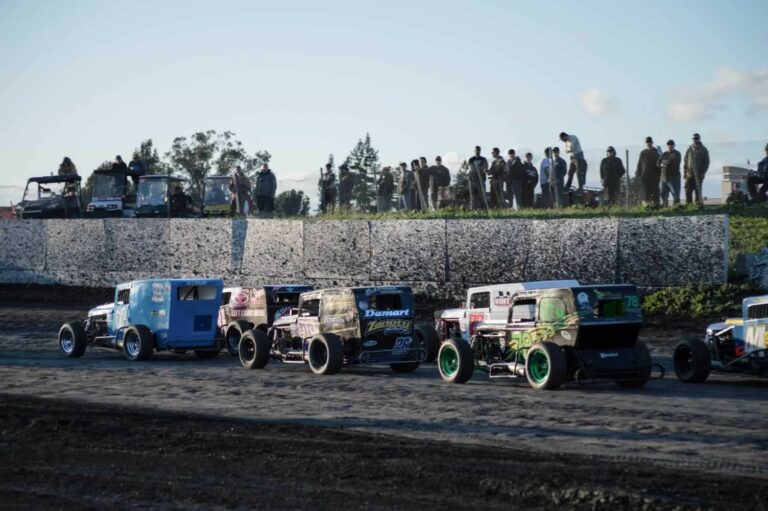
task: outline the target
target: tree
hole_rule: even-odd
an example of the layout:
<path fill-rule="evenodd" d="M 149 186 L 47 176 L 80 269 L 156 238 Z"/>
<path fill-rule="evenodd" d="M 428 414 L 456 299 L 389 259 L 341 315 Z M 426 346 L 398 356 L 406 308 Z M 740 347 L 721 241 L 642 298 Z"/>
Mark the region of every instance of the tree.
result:
<path fill-rule="evenodd" d="M 244 173 L 250 177 L 254 177 L 260 166 L 265 163 L 269 163 L 272 155 L 267 151 L 257 151 L 253 156 L 249 156 L 240 141 L 235 139 L 235 133 L 227 131 L 218 136 L 219 148 L 219 154 L 215 166 L 218 175 L 229 175 L 235 167 L 239 165 L 243 169 Z"/>
<path fill-rule="evenodd" d="M 376 204 L 376 191 L 375 182 L 377 175 L 380 171 L 380 165 L 378 151 L 372 146 L 370 134 L 366 133 L 365 140 L 359 139 L 357 143 L 349 155 L 346 161 L 350 169 L 357 172 L 353 193 L 353 197 L 360 211 L 368 211 L 375 208 Z"/>
<path fill-rule="evenodd" d="M 139 158 L 144 162 L 147 174 L 167 174 L 170 169 L 169 165 L 162 160 L 158 154 L 157 150 L 153 145 L 152 139 L 148 139 L 140 143 L 139 148 L 134 149 L 134 154 L 138 154 Z"/>
<path fill-rule="evenodd" d="M 456 181 L 454 187 L 455 198 L 454 196 L 455 206 L 468 207 L 469 205 L 470 196 L 469 191 L 469 164 L 465 159 L 459 169 L 456 175 Z"/>
<path fill-rule="evenodd" d="M 282 192 L 278 194 L 275 200 L 275 210 L 278 216 L 308 216 L 310 207 L 310 202 L 309 197 L 305 196 L 303 192 L 292 189 L 292 190 Z"/>

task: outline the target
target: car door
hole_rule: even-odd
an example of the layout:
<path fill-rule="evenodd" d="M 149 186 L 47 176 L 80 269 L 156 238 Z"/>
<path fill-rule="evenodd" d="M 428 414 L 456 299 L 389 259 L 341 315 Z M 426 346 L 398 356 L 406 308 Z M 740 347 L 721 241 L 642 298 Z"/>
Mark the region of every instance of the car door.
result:
<path fill-rule="evenodd" d="M 474 335 L 477 324 L 490 319 L 490 291 L 478 291 L 470 295 L 469 302 L 469 307 L 467 311 L 468 329 L 469 338 Z"/>
<path fill-rule="evenodd" d="M 298 317 L 296 321 L 298 336 L 305 340 L 309 339 L 320 333 L 319 322 L 320 299 L 320 295 L 310 295 L 312 296 L 302 298 L 299 305 Z"/>
<path fill-rule="evenodd" d="M 514 298 L 510 307 L 507 327 L 508 333 L 508 348 L 519 350 L 524 350 L 530 347 L 533 343 L 533 339 L 530 332 L 535 329 L 536 323 L 536 298 L 528 297 Z"/>

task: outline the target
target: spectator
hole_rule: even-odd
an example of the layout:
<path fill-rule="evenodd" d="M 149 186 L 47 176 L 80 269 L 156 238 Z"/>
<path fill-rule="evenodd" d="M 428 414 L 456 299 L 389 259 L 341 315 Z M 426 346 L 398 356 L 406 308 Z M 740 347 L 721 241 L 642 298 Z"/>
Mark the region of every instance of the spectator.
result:
<path fill-rule="evenodd" d="M 567 164 L 565 160 L 560 157 L 560 151 L 559 147 L 554 147 L 552 150 L 554 160 L 554 193 L 553 202 L 558 209 L 562 209 L 564 206 L 564 181 L 567 174 Z M 550 184 L 553 177 L 551 174 L 550 176 Z"/>
<path fill-rule="evenodd" d="M 134 152 L 131 160 L 128 166 L 128 175 L 130 176 L 134 186 L 134 190 L 138 189 L 138 183 L 139 177 L 146 174 L 146 167 L 144 163 L 140 158 L 138 153 Z M 226 202 L 224 199 L 224 203 Z"/>
<path fill-rule="evenodd" d="M 429 210 L 429 195 L 431 176 L 432 169 L 429 166 L 426 158 L 422 156 L 419 159 L 419 168 L 417 173 L 419 181 L 420 190 L 419 195 L 417 198 L 418 206 L 419 210 Z M 422 194 L 424 199 L 424 204 L 421 204 L 421 198 Z"/>
<path fill-rule="evenodd" d="M 170 205 L 171 209 L 170 214 L 173 217 L 179 217 L 184 216 L 189 212 L 191 204 L 191 198 L 183 192 L 181 186 L 176 185 L 170 199 Z"/>
<path fill-rule="evenodd" d="M 692 203 L 694 191 L 696 195 L 696 201 L 699 206 L 703 206 L 702 187 L 704 178 L 710 163 L 710 157 L 707 149 L 701 142 L 699 133 L 695 133 L 692 138 L 692 144 L 688 149 L 685 156 L 684 164 L 685 184 L 686 204 Z"/>
<path fill-rule="evenodd" d="M 486 173 L 488 169 L 488 162 L 486 158 L 481 155 L 481 146 L 475 146 L 475 155 L 469 159 L 469 168 L 468 179 L 470 198 L 470 209 L 480 209 L 487 206 L 487 202 L 485 196 L 485 187 Z"/>
<path fill-rule="evenodd" d="M 551 150 L 548 146 L 544 151 L 545 156 L 540 163 L 540 182 L 542 194 L 542 202 L 544 208 L 552 208 L 550 180 L 551 156 L 552 155 Z"/>
<path fill-rule="evenodd" d="M 392 197 L 394 190 L 394 179 L 391 173 L 391 167 L 385 166 L 382 170 L 382 172 L 377 181 L 377 211 L 381 213 L 390 211 Z"/>
<path fill-rule="evenodd" d="M 114 171 L 122 171 L 127 173 L 128 172 L 128 168 L 127 166 L 120 155 L 115 156 L 115 160 L 112 165 L 111 169 Z"/>
<path fill-rule="evenodd" d="M 768 199 L 767 195 L 768 187 L 768 144 L 766 144 L 765 148 L 766 157 L 758 163 L 758 167 L 756 172 L 750 172 L 747 177 L 746 183 L 750 199 L 752 203 L 764 202 Z M 758 192 L 757 185 L 762 184 Z"/>
<path fill-rule="evenodd" d="M 510 208 L 513 207 L 513 202 L 517 209 L 523 208 L 522 200 L 525 171 L 519 157 L 517 157 L 514 149 L 509 149 L 505 175 L 507 198 Z"/>
<path fill-rule="evenodd" d="M 673 200 L 673 205 L 677 207 L 680 203 L 681 176 L 680 172 L 681 156 L 680 152 L 675 149 L 675 142 L 670 139 L 667 143 L 667 150 L 660 156 L 657 164 L 661 171 L 661 199 L 663 208 L 669 205 L 668 199 L 671 192 Z"/>
<path fill-rule="evenodd" d="M 270 218 L 274 210 L 274 201 L 277 185 L 275 176 L 267 163 L 264 163 L 256 179 L 254 190 L 254 195 L 256 199 L 256 205 L 260 216 L 266 218 Z"/>
<path fill-rule="evenodd" d="M 504 182 L 506 166 L 503 158 L 500 154 L 499 148 L 494 147 L 492 150 L 492 160 L 490 168 L 488 172 L 490 184 L 490 207 L 496 209 L 505 207 L 504 194 Z"/>
<path fill-rule="evenodd" d="M 340 173 L 339 178 L 339 209 L 343 212 L 349 212 L 351 208 L 352 193 L 354 188 L 354 178 L 350 171 L 349 166 L 345 163 L 339 166 Z"/>
<path fill-rule="evenodd" d="M 401 168 L 400 180 L 398 186 L 398 192 L 401 197 L 401 206 L 404 211 L 408 212 L 413 211 L 414 205 L 414 199 L 415 177 L 413 171 L 408 169 L 407 163 L 401 162 L 400 166 Z M 419 164 L 416 160 L 412 164 Z"/>
<path fill-rule="evenodd" d="M 586 180 L 586 176 L 588 165 L 584 157 L 581 145 L 577 136 L 562 132 L 560 135 L 560 140 L 565 143 L 565 149 L 567 153 L 575 157 L 576 164 L 574 169 L 577 177 L 578 185 L 578 190 L 582 191 Z M 567 182 L 564 187 L 567 192 L 572 186 L 573 173 L 569 173 Z"/>
<path fill-rule="evenodd" d="M 523 207 L 529 208 L 533 208 L 534 206 L 535 189 L 539 180 L 539 174 L 532 162 L 532 153 L 528 152 L 525 156 L 526 160 L 523 164 L 524 180 L 522 190 Z"/>
<path fill-rule="evenodd" d="M 325 172 L 321 177 L 319 185 L 321 189 L 321 212 L 333 214 L 335 211 L 337 186 L 336 176 L 333 170 L 332 164 L 328 163 L 325 168 Z"/>
<path fill-rule="evenodd" d="M 69 157 L 64 157 L 62 162 L 59 167 L 58 171 L 58 175 L 60 176 L 73 175 L 77 175 L 77 170 L 75 165 Z"/>
<path fill-rule="evenodd" d="M 640 153 L 637 165 L 635 177 L 639 179 L 643 187 L 644 197 L 644 202 L 647 207 L 658 208 L 660 200 L 659 193 L 660 173 L 660 169 L 657 165 L 659 158 L 659 154 L 653 143 L 653 139 L 650 136 L 645 138 L 646 148 Z"/>
<path fill-rule="evenodd" d="M 434 208 L 437 208 L 439 204 L 439 189 L 450 186 L 451 178 L 449 169 L 442 164 L 442 160 L 440 156 L 436 156 L 435 161 L 435 166 L 432 167 L 432 179 L 430 188 L 431 192 L 431 199 Z"/>
<path fill-rule="evenodd" d="M 617 157 L 615 149 L 610 145 L 606 151 L 606 157 L 601 161 L 600 170 L 600 176 L 603 188 L 603 196 L 604 198 L 603 205 L 610 206 L 615 206 L 619 204 L 619 194 L 621 179 L 625 173 L 624 165 L 621 159 Z"/>
<path fill-rule="evenodd" d="M 230 215 L 240 214 L 247 215 L 252 208 L 251 200 L 251 185 L 250 181 L 243 171 L 241 167 L 237 166 L 229 184 L 229 189 L 232 194 L 230 206 Z"/>

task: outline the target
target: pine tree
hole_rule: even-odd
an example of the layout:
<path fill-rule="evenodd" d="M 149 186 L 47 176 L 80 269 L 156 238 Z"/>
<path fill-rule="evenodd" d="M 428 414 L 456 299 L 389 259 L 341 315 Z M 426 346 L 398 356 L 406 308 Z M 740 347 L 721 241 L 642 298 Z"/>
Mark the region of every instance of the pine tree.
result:
<path fill-rule="evenodd" d="M 380 171 L 380 164 L 378 152 L 372 145 L 370 134 L 366 133 L 365 139 L 360 139 L 355 146 L 347 158 L 346 162 L 351 170 L 356 172 L 355 186 L 353 192 L 353 199 L 357 205 L 358 210 L 363 211 L 375 211 L 376 205 L 376 190 L 375 183 L 377 176 Z"/>

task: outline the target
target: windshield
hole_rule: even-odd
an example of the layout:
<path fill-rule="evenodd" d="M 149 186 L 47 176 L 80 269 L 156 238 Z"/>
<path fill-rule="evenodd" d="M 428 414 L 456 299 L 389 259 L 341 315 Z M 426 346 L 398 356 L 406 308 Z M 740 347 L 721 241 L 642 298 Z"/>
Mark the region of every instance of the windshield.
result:
<path fill-rule="evenodd" d="M 206 205 L 215 204 L 224 204 L 228 203 L 228 184 L 229 180 L 215 179 L 210 179 L 205 181 L 205 194 L 204 201 Z"/>
<path fill-rule="evenodd" d="M 29 182 L 25 191 L 24 200 L 46 200 L 64 196 L 65 192 L 74 195 L 74 185 L 62 182 L 58 183 L 45 183 Z"/>
<path fill-rule="evenodd" d="M 118 199 L 122 197 L 123 193 L 123 184 L 121 179 L 118 175 L 100 174 L 95 174 L 93 177 L 93 191 L 92 200 Z"/>
<path fill-rule="evenodd" d="M 146 179 L 140 181 L 137 196 L 137 206 L 148 205 L 152 206 L 163 205 L 166 203 L 167 193 L 167 181 L 164 179 Z"/>

